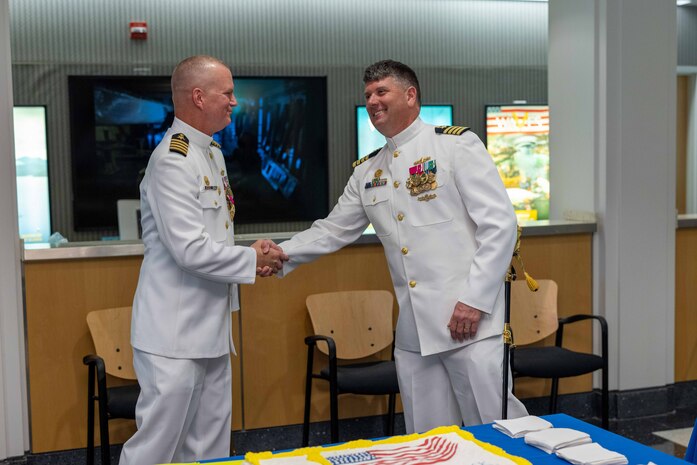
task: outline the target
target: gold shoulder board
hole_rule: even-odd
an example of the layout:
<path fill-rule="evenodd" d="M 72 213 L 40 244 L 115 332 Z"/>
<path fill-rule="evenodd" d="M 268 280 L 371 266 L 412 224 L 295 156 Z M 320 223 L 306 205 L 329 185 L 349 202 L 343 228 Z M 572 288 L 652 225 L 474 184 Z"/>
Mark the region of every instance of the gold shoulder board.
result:
<path fill-rule="evenodd" d="M 378 154 L 382 148 L 381 148 L 376 149 L 376 150 L 354 162 L 353 161 L 352 167 L 355 168 L 359 165 Z"/>
<path fill-rule="evenodd" d="M 171 139 L 169 148 L 170 152 L 178 153 L 184 156 L 187 156 L 189 144 L 188 138 L 182 133 L 178 133 L 173 135 Z"/>
<path fill-rule="evenodd" d="M 457 126 L 436 126 L 435 129 L 435 133 L 439 134 L 458 135 L 458 136 L 464 133 L 470 129 L 469 127 Z"/>

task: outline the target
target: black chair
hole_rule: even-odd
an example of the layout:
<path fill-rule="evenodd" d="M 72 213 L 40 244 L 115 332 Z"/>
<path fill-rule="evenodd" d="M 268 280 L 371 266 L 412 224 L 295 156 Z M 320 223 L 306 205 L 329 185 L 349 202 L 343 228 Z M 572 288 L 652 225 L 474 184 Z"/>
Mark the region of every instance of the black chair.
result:
<path fill-rule="evenodd" d="M 608 362 L 608 338 L 606 321 L 602 316 L 582 314 L 559 318 L 557 314 L 557 284 L 551 280 L 539 280 L 539 291 L 530 293 L 524 281 L 515 281 L 511 283 L 511 326 L 516 347 L 511 352 L 511 366 L 514 377 L 551 378 L 552 382 L 550 397 L 550 412 L 556 414 L 559 379 L 591 373 L 602 369 L 601 408 L 602 427 L 608 430 L 609 422 Z M 601 329 L 601 355 L 577 352 L 563 348 L 563 336 L 566 325 L 591 319 L 597 321 Z M 538 342 L 556 332 L 555 346 L 520 347 Z"/>
<path fill-rule="evenodd" d="M 303 433 L 303 446 L 308 446 L 312 387 L 313 378 L 329 381 L 331 442 L 339 442 L 338 425 L 338 396 L 345 393 L 369 395 L 388 395 L 388 422 L 386 436 L 394 435 L 395 403 L 399 390 L 394 360 L 364 360 L 376 355 L 393 344 L 393 295 L 386 290 L 337 292 L 309 295 L 306 302 L 315 335 L 304 338 L 308 348 Z M 315 348 L 329 357 L 328 364 L 317 373 L 313 373 L 314 353 Z M 354 363 L 339 365 L 338 360 L 353 361 Z M 361 364 L 354 362 L 362 358 Z"/>
<path fill-rule="evenodd" d="M 99 409 L 99 423 L 102 465 L 110 465 L 110 447 L 108 421 L 112 419 L 135 419 L 135 407 L 140 391 L 139 384 L 118 385 L 107 387 L 107 375 L 124 380 L 135 381 L 136 377 L 132 362 L 133 356 L 130 339 L 131 307 L 122 307 L 89 312 L 87 321 L 97 354 L 86 355 L 83 359 L 83 363 L 88 366 L 88 408 L 87 431 L 87 465 L 94 465 L 94 439 L 95 401 Z"/>

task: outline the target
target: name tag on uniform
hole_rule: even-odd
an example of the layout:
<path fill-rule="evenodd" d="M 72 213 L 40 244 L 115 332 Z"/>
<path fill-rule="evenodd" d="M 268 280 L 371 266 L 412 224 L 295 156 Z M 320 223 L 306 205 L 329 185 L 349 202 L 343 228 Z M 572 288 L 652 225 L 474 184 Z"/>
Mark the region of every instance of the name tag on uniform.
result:
<path fill-rule="evenodd" d="M 204 190 L 208 191 L 209 190 L 218 190 L 218 186 L 212 185 L 206 185 L 205 187 L 204 185 Z"/>

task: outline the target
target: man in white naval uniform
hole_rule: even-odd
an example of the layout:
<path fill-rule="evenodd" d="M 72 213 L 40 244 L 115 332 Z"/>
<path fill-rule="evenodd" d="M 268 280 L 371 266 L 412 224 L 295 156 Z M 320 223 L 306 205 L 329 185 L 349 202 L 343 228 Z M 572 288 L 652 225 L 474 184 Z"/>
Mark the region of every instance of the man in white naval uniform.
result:
<path fill-rule="evenodd" d="M 213 57 L 195 56 L 182 61 L 172 73 L 172 87 L 175 116 L 173 124 L 151 156 L 140 188 L 143 236 L 145 250 L 133 307 L 131 339 L 134 350 L 134 367 L 142 390 L 136 408 L 137 433 L 123 446 L 119 464 L 124 465 L 147 465 L 159 463 L 184 462 L 228 456 L 230 452 L 231 400 L 231 312 L 238 309 L 237 283 L 253 283 L 257 274 L 267 276 L 279 269 L 287 258 L 271 241 L 258 241 L 250 247 L 234 246 L 233 234 L 234 198 L 229 185 L 222 153 L 211 135 L 229 125 L 231 112 L 236 103 L 231 72 L 226 65 Z"/>
<path fill-rule="evenodd" d="M 477 136 L 462 127 L 435 127 L 420 120 L 420 90 L 416 74 L 407 65 L 389 60 L 376 63 L 367 68 L 364 75 L 366 105 L 371 122 L 386 138 L 386 145 L 355 163 L 355 169 L 338 203 L 326 219 L 318 220 L 307 230 L 280 244 L 290 258 L 281 274 L 292 272 L 295 267 L 354 242 L 371 222 L 383 245 L 399 305 L 395 357 L 407 432 L 421 432 L 440 425 L 480 424 L 500 418 L 503 352 L 504 294 L 504 277 L 511 259 L 516 237 L 516 217 L 493 161 Z M 509 393 L 509 418 L 528 414 L 521 402 Z"/>

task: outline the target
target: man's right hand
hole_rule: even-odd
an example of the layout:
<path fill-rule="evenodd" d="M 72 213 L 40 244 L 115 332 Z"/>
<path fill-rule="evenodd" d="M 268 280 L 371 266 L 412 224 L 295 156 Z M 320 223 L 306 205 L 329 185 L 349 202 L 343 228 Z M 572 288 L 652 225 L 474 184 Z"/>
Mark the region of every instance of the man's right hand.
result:
<path fill-rule="evenodd" d="M 279 246 L 272 241 L 267 239 L 257 241 L 250 246 L 257 252 L 257 274 L 262 277 L 267 277 L 278 272 L 283 266 L 283 262 L 288 261 L 289 257 L 283 251 Z"/>

